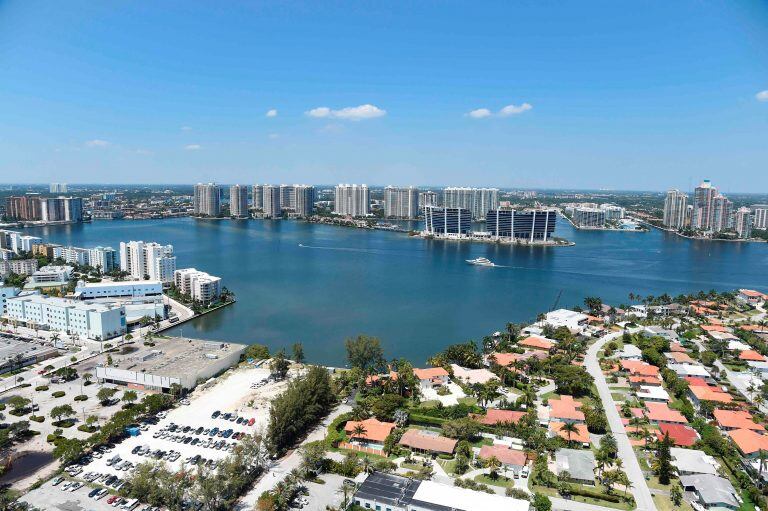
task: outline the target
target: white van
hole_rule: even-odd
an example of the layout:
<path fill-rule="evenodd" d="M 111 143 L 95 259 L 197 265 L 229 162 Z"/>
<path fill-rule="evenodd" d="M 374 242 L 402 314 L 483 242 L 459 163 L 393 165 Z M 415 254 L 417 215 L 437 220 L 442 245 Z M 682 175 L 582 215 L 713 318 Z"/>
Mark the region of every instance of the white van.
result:
<path fill-rule="evenodd" d="M 121 507 L 121 509 L 128 511 L 130 511 L 136 508 L 139 504 L 139 500 L 137 499 L 130 499 L 125 502 Z"/>

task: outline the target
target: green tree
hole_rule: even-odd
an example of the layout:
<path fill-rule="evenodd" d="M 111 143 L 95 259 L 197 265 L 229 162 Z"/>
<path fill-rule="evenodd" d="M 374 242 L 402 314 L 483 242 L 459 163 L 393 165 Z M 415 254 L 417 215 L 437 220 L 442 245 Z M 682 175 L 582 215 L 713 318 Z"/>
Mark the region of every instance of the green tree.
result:
<path fill-rule="evenodd" d="M 57 421 L 61 421 L 63 417 L 64 418 L 73 416 L 76 412 L 74 410 L 71 405 L 67 404 L 57 406 L 53 407 L 49 415 Z"/>
<path fill-rule="evenodd" d="M 471 440 L 478 435 L 480 428 L 478 423 L 468 418 L 460 418 L 443 423 L 442 428 L 442 433 L 447 437 L 462 440 Z"/>
<path fill-rule="evenodd" d="M 566 433 L 568 442 L 571 443 L 572 441 L 572 435 L 578 433 L 578 428 L 575 423 L 569 422 L 564 422 L 560 427 L 560 431 Z"/>
<path fill-rule="evenodd" d="M 535 511 L 551 511 L 552 503 L 549 497 L 539 492 L 535 492 L 534 495 L 532 504 Z"/>
<path fill-rule="evenodd" d="M 287 359 L 283 350 L 281 350 L 274 356 L 270 362 L 270 371 L 276 376 L 280 379 L 284 379 L 288 373 L 290 365 L 290 363 Z"/>
<path fill-rule="evenodd" d="M 293 344 L 292 348 L 293 354 L 293 359 L 296 363 L 303 364 L 305 361 L 305 356 L 303 347 L 302 343 L 298 342 Z"/>
<path fill-rule="evenodd" d="M 559 394 L 565 394 L 572 395 L 577 397 L 586 395 L 590 393 L 593 383 L 593 378 L 583 367 L 571 365 L 562 365 L 555 368 L 553 378 L 556 385 L 556 389 Z"/>
<path fill-rule="evenodd" d="M 346 339 L 345 344 L 347 355 L 347 359 L 351 367 L 360 369 L 366 374 L 373 374 L 380 371 L 384 364 L 383 350 L 378 338 L 363 335 L 359 335 L 355 338 L 350 338 Z"/>
<path fill-rule="evenodd" d="M 670 482 L 673 469 L 671 463 L 671 441 L 668 434 L 665 434 L 662 440 L 659 444 L 657 455 L 658 476 L 660 484 L 668 485 Z"/>
<path fill-rule="evenodd" d="M 126 390 L 123 394 L 121 399 L 126 405 L 130 406 L 137 401 L 138 397 L 136 391 L 132 390 Z"/>
<path fill-rule="evenodd" d="M 53 451 L 53 456 L 61 461 L 63 465 L 69 464 L 79 459 L 83 455 L 84 449 L 84 445 L 83 441 L 76 439 L 61 438 L 56 443 L 56 445 Z"/>
<path fill-rule="evenodd" d="M 103 406 L 104 405 L 108 404 L 116 393 L 117 393 L 117 389 L 106 387 L 102 387 L 97 393 L 97 398 Z"/>
<path fill-rule="evenodd" d="M 683 497 L 683 493 L 681 488 L 679 484 L 675 484 L 670 490 L 670 498 L 675 506 L 680 506 L 682 502 Z"/>
<path fill-rule="evenodd" d="M 31 402 L 31 400 L 27 398 L 17 395 L 13 395 L 9 397 L 5 401 L 14 411 L 18 412 L 22 410 L 28 406 Z"/>

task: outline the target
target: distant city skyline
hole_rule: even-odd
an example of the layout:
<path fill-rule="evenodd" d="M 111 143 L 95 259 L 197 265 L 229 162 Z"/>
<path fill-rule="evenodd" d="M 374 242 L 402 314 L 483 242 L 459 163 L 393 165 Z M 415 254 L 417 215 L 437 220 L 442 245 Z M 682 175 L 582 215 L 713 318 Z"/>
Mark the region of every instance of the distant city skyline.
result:
<path fill-rule="evenodd" d="M 508 2 L 387 5 L 367 2 L 331 5 L 276 2 L 222 6 L 200 2 L 119 5 L 78 1 L 40 7 L 26 2 L 3 3 L 0 9 L 0 62 L 5 70 L 0 79 L 0 180 L 8 182 L 157 184 L 360 183 L 378 186 L 447 186 L 624 191 L 691 190 L 706 176 L 724 193 L 767 192 L 768 68 L 763 52 L 768 45 L 768 4 L 756 0 L 715 5 L 685 0 L 634 6 L 597 2 L 576 5 L 512 4 Z"/>

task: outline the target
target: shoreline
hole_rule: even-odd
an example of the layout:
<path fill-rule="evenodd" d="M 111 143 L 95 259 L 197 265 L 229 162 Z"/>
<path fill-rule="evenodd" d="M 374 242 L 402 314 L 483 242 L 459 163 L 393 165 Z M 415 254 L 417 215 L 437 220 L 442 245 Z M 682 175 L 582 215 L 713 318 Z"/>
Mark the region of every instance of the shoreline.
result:
<path fill-rule="evenodd" d="M 650 232 L 650 229 L 625 229 L 602 227 L 582 227 L 578 226 L 573 222 L 571 218 L 562 213 L 559 213 L 559 217 L 560 216 L 568 221 L 574 229 L 582 231 L 610 232 L 635 233 L 645 233 Z M 639 220 L 635 220 L 642 224 L 643 222 Z"/>
<path fill-rule="evenodd" d="M 652 224 L 646 221 L 639 220 L 640 222 L 658 230 L 672 234 L 685 239 L 696 241 L 721 242 L 751 243 L 768 243 L 768 240 L 756 239 L 757 238 L 737 239 L 723 239 L 702 237 L 688 236 L 683 234 L 676 230 L 662 227 Z"/>

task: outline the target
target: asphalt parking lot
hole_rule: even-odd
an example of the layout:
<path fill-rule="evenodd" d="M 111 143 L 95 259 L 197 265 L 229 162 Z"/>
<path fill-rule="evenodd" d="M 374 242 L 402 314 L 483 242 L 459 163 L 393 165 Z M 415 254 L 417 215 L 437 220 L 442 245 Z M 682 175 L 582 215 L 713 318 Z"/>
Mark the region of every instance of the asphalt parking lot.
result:
<path fill-rule="evenodd" d="M 107 503 L 108 496 L 98 500 L 87 497 L 92 488 L 86 485 L 73 492 L 67 491 L 62 491 L 63 483 L 54 487 L 52 481 L 48 481 L 40 487 L 31 491 L 22 497 L 21 501 L 43 510 L 78 511 L 103 511 L 115 509 Z"/>

